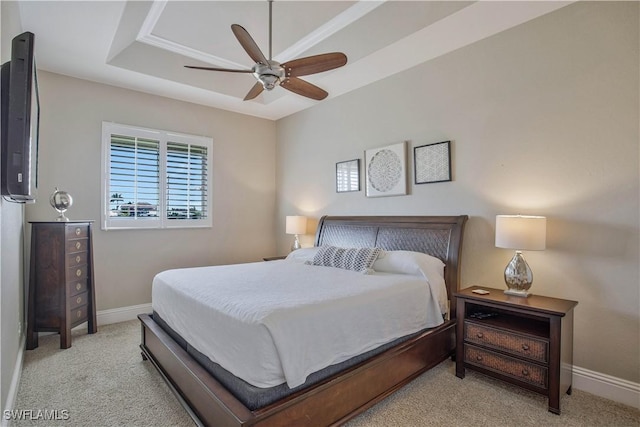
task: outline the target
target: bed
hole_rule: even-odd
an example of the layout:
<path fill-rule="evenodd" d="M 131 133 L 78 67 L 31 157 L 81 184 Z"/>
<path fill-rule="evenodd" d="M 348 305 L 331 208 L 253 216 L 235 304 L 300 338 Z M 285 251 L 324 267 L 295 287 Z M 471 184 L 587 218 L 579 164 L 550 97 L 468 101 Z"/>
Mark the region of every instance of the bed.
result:
<path fill-rule="evenodd" d="M 157 313 L 139 316 L 142 326 L 142 355 L 155 366 L 197 424 L 219 426 L 340 425 L 383 399 L 419 375 L 452 355 L 455 348 L 455 303 L 452 299 L 459 286 L 461 244 L 466 216 L 346 217 L 324 216 L 319 222 L 314 246 L 365 247 L 378 247 L 388 251 L 402 250 L 426 253 L 441 259 L 445 263 L 444 280 L 449 302 L 448 318 L 438 326 L 415 333 L 365 354 L 364 358 L 347 359 L 337 372 L 330 372 L 320 379 L 293 389 L 287 394 L 260 407 L 255 407 L 238 398 L 237 391 L 221 378 L 210 373 L 211 369 L 194 352 L 188 352 L 179 335 L 164 323 Z"/>

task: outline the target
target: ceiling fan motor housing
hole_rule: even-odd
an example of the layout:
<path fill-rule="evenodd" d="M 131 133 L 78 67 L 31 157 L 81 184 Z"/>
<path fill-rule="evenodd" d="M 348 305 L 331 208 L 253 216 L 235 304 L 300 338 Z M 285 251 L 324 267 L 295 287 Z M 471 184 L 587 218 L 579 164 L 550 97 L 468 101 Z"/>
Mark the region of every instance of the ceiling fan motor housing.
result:
<path fill-rule="evenodd" d="M 274 61 L 269 61 L 269 66 L 258 62 L 253 68 L 253 73 L 256 78 L 261 82 L 265 90 L 272 90 L 280 81 L 285 75 L 285 71 L 283 67 L 278 62 Z"/>

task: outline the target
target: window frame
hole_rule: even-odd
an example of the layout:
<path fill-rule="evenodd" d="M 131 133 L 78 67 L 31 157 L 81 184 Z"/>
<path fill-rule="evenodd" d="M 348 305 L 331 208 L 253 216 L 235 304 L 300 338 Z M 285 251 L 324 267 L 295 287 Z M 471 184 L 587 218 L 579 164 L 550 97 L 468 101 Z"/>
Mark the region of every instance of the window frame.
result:
<path fill-rule="evenodd" d="M 119 124 L 111 122 L 102 122 L 102 151 L 101 184 L 101 230 L 160 229 L 195 228 L 212 228 L 212 160 L 213 142 L 212 138 L 168 131 L 151 129 L 137 126 Z M 159 214 L 157 218 L 141 217 L 126 218 L 109 216 L 111 192 L 110 188 L 111 138 L 114 134 L 131 137 L 157 140 L 159 144 L 159 197 L 157 210 Z M 206 204 L 207 214 L 205 219 L 168 219 L 166 210 L 167 202 L 167 143 L 179 143 L 207 147 L 207 177 Z"/>

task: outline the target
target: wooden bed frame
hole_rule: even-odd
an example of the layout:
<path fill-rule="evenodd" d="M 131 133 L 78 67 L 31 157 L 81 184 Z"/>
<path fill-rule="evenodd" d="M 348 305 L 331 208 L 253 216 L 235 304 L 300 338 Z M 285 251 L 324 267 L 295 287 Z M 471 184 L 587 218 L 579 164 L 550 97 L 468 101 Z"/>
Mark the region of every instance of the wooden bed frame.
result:
<path fill-rule="evenodd" d="M 460 261 L 464 226 L 468 216 L 450 216 L 322 217 L 318 225 L 316 236 L 316 246 L 331 244 L 346 247 L 381 247 L 387 250 L 409 250 L 427 253 L 441 258 L 446 263 L 445 276 L 450 302 L 450 319 L 440 326 L 427 331 L 331 377 L 262 408 L 251 411 L 239 401 L 181 347 L 148 315 L 139 315 L 142 326 L 142 356 L 153 363 L 182 404 L 198 425 L 215 426 L 311 426 L 340 425 L 369 408 L 426 371 L 452 355 L 455 349 L 455 302 L 452 294 L 459 289 Z"/>

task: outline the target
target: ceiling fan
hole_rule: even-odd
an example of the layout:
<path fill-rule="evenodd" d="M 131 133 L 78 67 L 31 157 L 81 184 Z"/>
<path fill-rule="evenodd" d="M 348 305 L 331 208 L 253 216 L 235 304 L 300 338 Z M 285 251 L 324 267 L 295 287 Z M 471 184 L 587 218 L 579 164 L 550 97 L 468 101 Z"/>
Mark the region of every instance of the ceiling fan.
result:
<path fill-rule="evenodd" d="M 241 45 L 255 63 L 251 70 L 243 70 L 209 67 L 192 66 L 186 65 L 187 68 L 204 70 L 243 73 L 252 73 L 258 80 L 245 97 L 244 101 L 253 99 L 265 90 L 271 90 L 278 85 L 294 93 L 316 100 L 321 100 L 329 96 L 326 91 L 297 77 L 323 72 L 340 67 L 346 64 L 347 58 L 344 53 L 336 52 L 316 55 L 293 60 L 282 64 L 272 59 L 272 0 L 268 0 L 269 4 L 269 59 L 267 59 L 245 28 L 236 24 L 231 25 L 231 29 Z"/>

